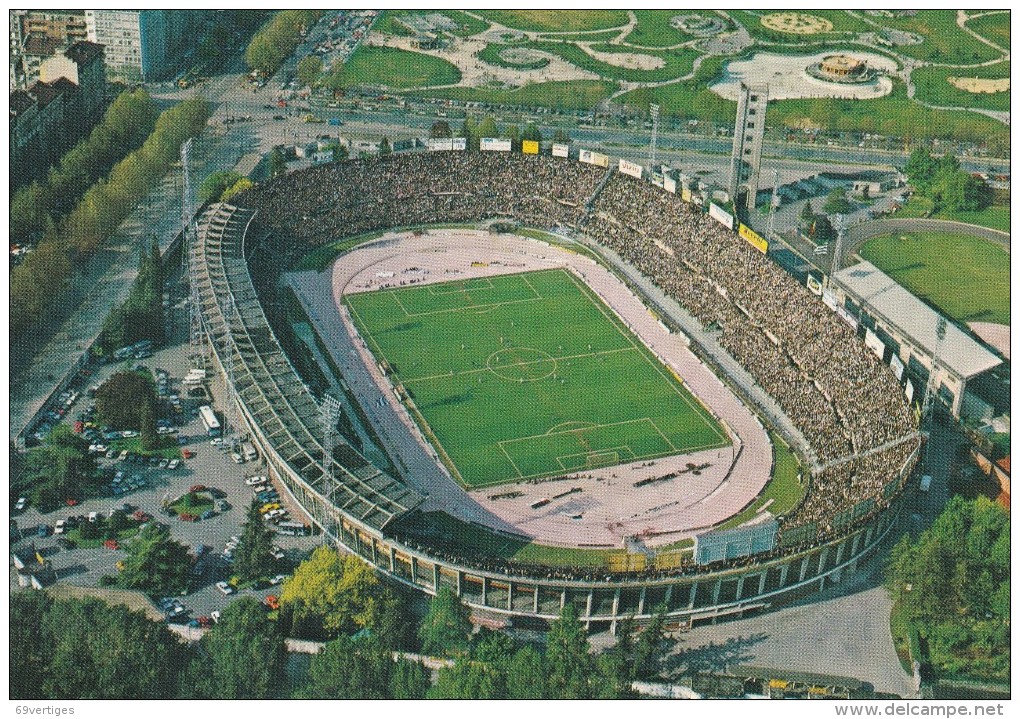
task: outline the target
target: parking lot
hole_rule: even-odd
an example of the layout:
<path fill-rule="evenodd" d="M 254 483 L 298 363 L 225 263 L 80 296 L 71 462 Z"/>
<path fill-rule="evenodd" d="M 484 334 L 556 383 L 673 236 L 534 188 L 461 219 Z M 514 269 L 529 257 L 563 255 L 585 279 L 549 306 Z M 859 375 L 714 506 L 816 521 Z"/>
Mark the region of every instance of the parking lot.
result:
<path fill-rule="evenodd" d="M 88 499 L 43 515 L 31 505 L 13 514 L 20 536 L 12 536 L 12 550 L 33 545 L 49 561 L 59 581 L 81 586 L 96 586 L 102 576 L 117 574 L 116 563 L 127 555 L 123 549 L 95 548 L 63 548 L 58 544 L 59 534 L 37 535 L 40 523 L 52 527 L 71 516 L 88 518 L 93 511 L 104 517 L 128 504 L 129 514 L 140 511 L 169 526 L 172 537 L 202 555 L 195 564 L 193 587 L 187 596 L 179 598 L 185 608 L 176 621 L 208 616 L 239 596 L 250 595 L 260 598 L 280 592 L 278 586 L 242 590 L 226 597 L 214 584 L 230 577 L 231 569 L 221 555 L 231 537 L 240 536 L 244 519 L 253 496 L 252 488 L 244 483 L 247 476 L 268 474 L 261 460 L 239 463 L 233 460 L 230 442 L 236 438 L 237 426 L 229 414 L 224 418 L 220 404 L 212 403 L 224 421 L 225 441 L 214 447 L 198 414 L 198 406 L 209 403 L 208 395 L 189 399 L 180 379 L 191 369 L 187 345 L 178 344 L 158 350 L 143 359 L 134 358 L 101 366 L 88 381 L 89 386 L 100 384 L 115 372 L 141 365 L 153 371 L 166 371 L 166 394 L 162 402 L 165 433 L 181 438 L 180 447 L 191 455 L 172 470 L 169 463 L 120 460 L 121 452 L 98 455 L 97 463 L 111 478 L 111 496 Z M 216 503 L 213 517 L 191 522 L 166 514 L 164 505 L 174 501 L 195 485 L 204 485 L 227 504 Z M 286 567 L 292 567 L 320 542 L 320 538 L 276 535 L 275 543 L 283 550 Z M 79 399 L 65 412 L 64 420 L 72 424 L 91 404 L 86 387 L 81 387 Z M 280 507 L 291 510 L 288 519 L 302 523 L 308 520 L 278 485 Z M 205 386 L 215 397 L 223 397 L 220 379 L 213 376 Z M 181 413 L 174 412 L 168 397 L 179 394 Z M 11 569 L 11 589 L 18 585 L 16 570 Z M 112 483 L 118 472 L 121 481 Z M 202 544 L 210 548 L 199 553 Z"/>

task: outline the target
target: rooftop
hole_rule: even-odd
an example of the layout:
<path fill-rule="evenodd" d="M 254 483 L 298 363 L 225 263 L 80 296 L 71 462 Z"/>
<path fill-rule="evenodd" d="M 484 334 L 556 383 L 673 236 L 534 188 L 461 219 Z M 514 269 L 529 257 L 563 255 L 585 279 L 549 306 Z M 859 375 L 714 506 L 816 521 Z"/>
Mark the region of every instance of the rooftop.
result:
<path fill-rule="evenodd" d="M 834 282 L 870 306 L 869 311 L 882 317 L 896 327 L 929 356 L 933 355 L 938 344 L 935 328 L 940 314 L 868 262 L 863 261 L 858 264 L 842 269 L 833 276 Z M 1002 363 L 996 355 L 951 322 L 947 322 L 945 338 L 939 351 L 939 363 L 947 367 L 955 374 L 966 380 Z"/>
<path fill-rule="evenodd" d="M 65 55 L 79 66 L 86 66 L 96 59 L 102 57 L 104 50 L 103 45 L 87 41 L 78 41 L 73 44 L 66 50 Z"/>

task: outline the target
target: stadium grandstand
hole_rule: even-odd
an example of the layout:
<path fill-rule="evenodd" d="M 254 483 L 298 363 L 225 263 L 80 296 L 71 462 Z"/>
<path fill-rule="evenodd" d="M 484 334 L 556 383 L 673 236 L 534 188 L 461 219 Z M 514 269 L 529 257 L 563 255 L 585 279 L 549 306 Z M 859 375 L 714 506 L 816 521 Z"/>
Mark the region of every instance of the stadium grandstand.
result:
<path fill-rule="evenodd" d="M 920 441 L 912 412 L 895 377 L 836 315 L 735 231 L 734 224 L 662 186 L 605 167 L 562 157 L 448 151 L 396 155 L 332 164 L 285 175 L 234 198 L 237 205 L 215 204 L 203 216 L 191 253 L 200 272 L 201 310 L 217 363 L 233 387 L 235 401 L 273 471 L 329 537 L 397 580 L 431 593 L 447 583 L 475 610 L 520 617 L 554 618 L 566 601 L 575 603 L 585 621 L 614 623 L 627 615 L 645 619 L 662 603 L 676 621 L 691 622 L 766 608 L 786 597 L 817 591 L 838 579 L 878 545 L 895 521 L 900 493 L 916 462 Z M 277 272 L 310 251 L 343 238 L 378 230 L 459 223 L 479 225 L 493 220 L 569 234 L 613 254 L 645 276 L 713 333 L 720 347 L 752 377 L 776 407 L 759 407 L 763 417 L 780 412 L 799 437 L 789 437 L 810 469 L 810 487 L 803 502 L 778 520 L 778 537 L 753 552 L 697 563 L 693 554 L 672 562 L 649 561 L 612 569 L 538 565 L 479 555 L 458 546 L 455 536 L 438 542 L 412 529 L 423 522 L 422 494 L 371 465 L 350 446 L 326 449 L 318 424 L 319 406 L 282 351 L 261 308 L 252 275 Z"/>

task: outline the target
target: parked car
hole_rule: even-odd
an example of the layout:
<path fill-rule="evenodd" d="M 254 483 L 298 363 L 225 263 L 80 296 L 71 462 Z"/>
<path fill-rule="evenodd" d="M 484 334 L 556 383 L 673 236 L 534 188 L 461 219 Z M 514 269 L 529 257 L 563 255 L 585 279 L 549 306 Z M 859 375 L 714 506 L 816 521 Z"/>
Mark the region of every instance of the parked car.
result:
<path fill-rule="evenodd" d="M 190 487 L 189 492 L 201 492 L 206 490 L 206 486 L 202 484 L 195 484 Z"/>
<path fill-rule="evenodd" d="M 270 579 L 269 581 L 271 585 L 277 585 L 283 582 L 284 578 L 285 580 L 287 575 L 279 574 Z"/>
<path fill-rule="evenodd" d="M 28 501 L 26 497 L 19 497 L 15 505 L 15 511 L 21 511 L 25 510 Z"/>
<path fill-rule="evenodd" d="M 278 610 L 280 605 L 279 598 L 275 595 L 268 595 L 264 600 L 265 606 L 270 610 Z"/>
<path fill-rule="evenodd" d="M 175 458 L 175 459 L 170 460 L 170 461 L 167 468 L 171 470 L 175 470 L 180 464 L 180 460 Z"/>
<path fill-rule="evenodd" d="M 225 595 L 229 595 L 234 593 L 234 589 L 225 581 L 218 581 L 215 586 L 218 590 Z"/>

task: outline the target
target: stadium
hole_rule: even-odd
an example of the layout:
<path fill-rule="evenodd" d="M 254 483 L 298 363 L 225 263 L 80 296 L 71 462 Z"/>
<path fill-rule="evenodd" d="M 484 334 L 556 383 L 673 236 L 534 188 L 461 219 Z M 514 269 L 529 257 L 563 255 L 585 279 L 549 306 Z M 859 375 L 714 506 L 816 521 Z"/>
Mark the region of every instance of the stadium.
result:
<path fill-rule="evenodd" d="M 878 545 L 893 526 L 921 444 L 914 415 L 896 377 L 857 336 L 858 329 L 766 258 L 763 240 L 719 207 L 626 160 L 611 168 L 605 155 L 553 146 L 553 155 L 465 151 L 451 147 L 333 164 L 287 174 L 205 211 L 190 247 L 194 300 L 230 397 L 274 473 L 331 542 L 358 555 L 395 580 L 430 594 L 447 584 L 481 617 L 518 622 L 553 620 L 569 602 L 588 625 L 613 627 L 620 618 L 648 619 L 662 606 L 677 626 L 753 612 L 836 584 Z M 321 372 L 332 376 L 346 399 L 343 409 L 376 433 L 374 449 L 323 416 L 328 401 L 311 391 L 279 311 L 292 291 L 313 330 Z"/>

